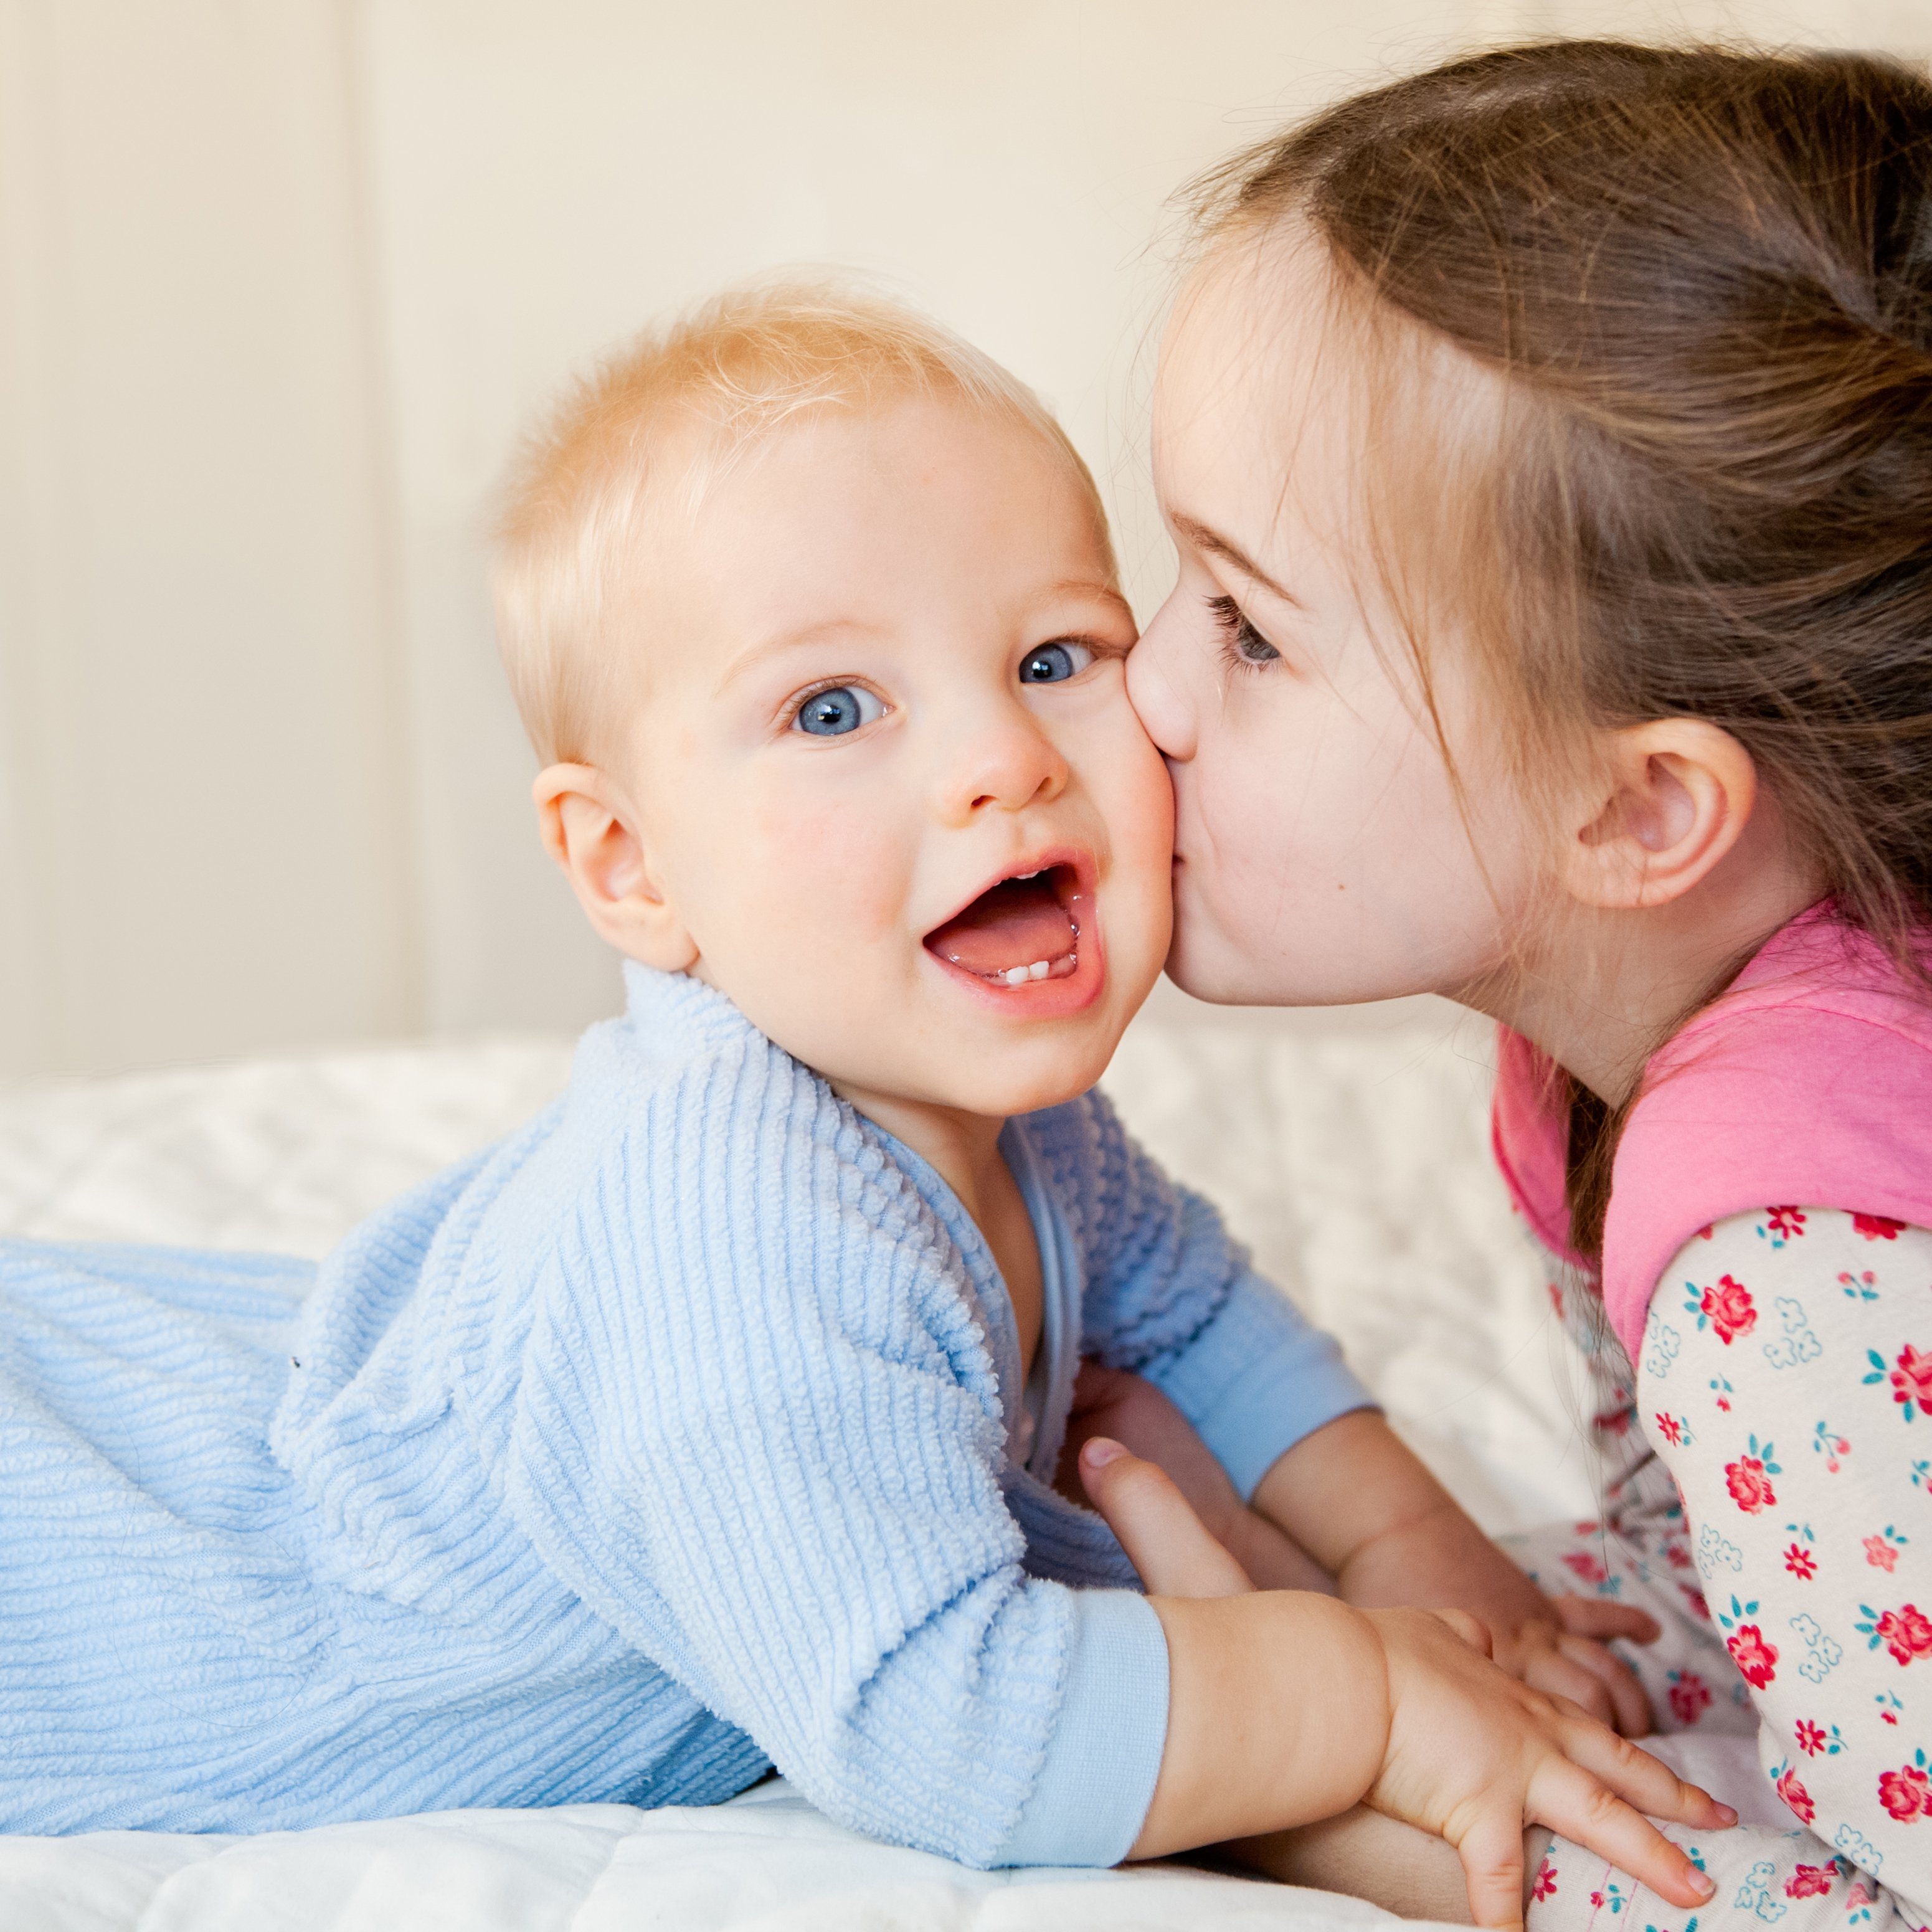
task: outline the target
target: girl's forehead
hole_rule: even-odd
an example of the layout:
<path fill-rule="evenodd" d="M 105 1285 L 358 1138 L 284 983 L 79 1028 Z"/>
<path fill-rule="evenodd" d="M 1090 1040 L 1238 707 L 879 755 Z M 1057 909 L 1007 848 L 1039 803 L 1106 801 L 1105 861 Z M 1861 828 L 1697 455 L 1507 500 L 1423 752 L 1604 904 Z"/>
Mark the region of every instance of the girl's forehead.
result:
<path fill-rule="evenodd" d="M 1312 245 L 1287 248 L 1286 261 L 1254 246 L 1216 251 L 1197 268 L 1178 299 L 1163 345 L 1155 392 L 1152 444 L 1156 483 L 1168 518 L 1221 528 L 1255 555 L 1274 543 L 1284 524 L 1318 527 L 1332 536 L 1354 520 L 1360 490 L 1361 374 L 1358 350 L 1336 315 L 1320 251 Z"/>

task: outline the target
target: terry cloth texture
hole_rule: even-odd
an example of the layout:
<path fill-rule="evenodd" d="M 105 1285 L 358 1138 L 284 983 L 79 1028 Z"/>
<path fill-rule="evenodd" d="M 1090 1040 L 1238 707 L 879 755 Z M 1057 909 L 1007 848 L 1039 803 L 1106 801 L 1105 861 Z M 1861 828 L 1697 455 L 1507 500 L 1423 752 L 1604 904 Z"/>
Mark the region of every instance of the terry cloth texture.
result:
<path fill-rule="evenodd" d="M 984 1242 L 938 1177 L 697 982 L 633 968 L 629 1013 L 586 1034 L 567 1095 L 527 1128 L 374 1216 L 320 1266 L 179 1252 L 0 1244 L 0 1820 L 11 1830 L 278 1828 L 456 1806 L 718 1800 L 777 1766 L 836 1819 L 968 1862 L 1109 1862 L 1130 1846 L 1153 1787 L 1166 1722 L 1165 1646 L 1112 1535 L 1042 1483 L 1063 1434 L 1076 1351 L 1060 1346 L 1023 1466 L 1012 1456 L 1019 1357 L 1011 1306 Z M 1254 1275 L 1210 1209 L 1153 1168 L 1096 1095 L 1011 1124 L 1006 1144 L 1088 1353 L 1150 1376 L 1191 1416 L 1244 1490 L 1302 1435 L 1367 1400 L 1330 1343 Z"/>

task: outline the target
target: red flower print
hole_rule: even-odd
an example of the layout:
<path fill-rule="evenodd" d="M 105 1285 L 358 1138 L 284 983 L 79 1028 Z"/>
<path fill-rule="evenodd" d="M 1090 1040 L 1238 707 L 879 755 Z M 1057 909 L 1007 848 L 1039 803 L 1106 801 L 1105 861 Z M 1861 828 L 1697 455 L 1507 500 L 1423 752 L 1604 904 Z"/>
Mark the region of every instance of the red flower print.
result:
<path fill-rule="evenodd" d="M 1756 1688 L 1763 1689 L 1772 1681 L 1779 1653 L 1776 1647 L 1766 1642 L 1758 1624 L 1742 1624 L 1726 1640 L 1726 1648 L 1742 1676 Z"/>
<path fill-rule="evenodd" d="M 1658 1432 L 1672 1446 L 1680 1445 L 1682 1439 L 1682 1430 L 1681 1421 L 1666 1413 L 1658 1412 L 1654 1418 Z"/>
<path fill-rule="evenodd" d="M 1801 1208 L 1795 1205 L 1770 1208 L 1767 1210 L 1767 1222 L 1771 1233 L 1782 1240 L 1790 1240 L 1802 1235 L 1807 1218 Z"/>
<path fill-rule="evenodd" d="M 1922 1411 L 1932 1411 L 1932 1353 L 1922 1353 L 1908 1343 L 1901 1351 L 1889 1378 L 1894 1392 L 1894 1401 L 1903 1405 L 1916 1404 Z"/>
<path fill-rule="evenodd" d="M 1784 1552 L 1785 1567 L 1790 1574 L 1802 1580 L 1810 1580 L 1816 1575 L 1817 1565 L 1815 1557 L 1810 1552 L 1794 1541 Z"/>
<path fill-rule="evenodd" d="M 1801 1720 L 1796 1725 L 1795 1732 L 1796 1739 L 1799 1748 L 1808 1755 L 1815 1756 L 1822 1749 L 1826 1740 L 1826 1733 L 1813 1720 Z"/>
<path fill-rule="evenodd" d="M 1894 1241 L 1908 1224 L 1905 1221 L 1860 1213 L 1854 1213 L 1852 1218 L 1855 1232 L 1868 1240 L 1881 1239 Z"/>
<path fill-rule="evenodd" d="M 1707 1622 L 1710 1620 L 1710 1612 L 1707 1601 L 1702 1592 L 1688 1585 L 1681 1584 L 1678 1586 L 1686 1600 L 1688 1607 L 1699 1617 Z"/>
<path fill-rule="evenodd" d="M 1708 1318 L 1723 1343 L 1728 1346 L 1738 1336 L 1749 1333 L 1756 1325 L 1757 1313 L 1748 1288 L 1726 1273 L 1716 1286 L 1704 1289 L 1700 1306 L 1700 1312 Z"/>
<path fill-rule="evenodd" d="M 1597 1556 L 1587 1552 L 1574 1552 L 1564 1555 L 1561 1561 L 1582 1581 L 1594 1586 L 1606 1581 L 1609 1574 L 1606 1567 Z"/>
<path fill-rule="evenodd" d="M 1725 1477 L 1730 1494 L 1743 1513 L 1757 1514 L 1768 1504 L 1775 1504 L 1777 1498 L 1766 1474 L 1764 1461 L 1754 1456 L 1744 1456 L 1725 1466 Z"/>
<path fill-rule="evenodd" d="M 1713 1702 L 1712 1692 L 1702 1678 L 1694 1672 L 1672 1673 L 1676 1680 L 1670 1684 L 1666 1696 L 1672 1713 L 1679 1725 L 1688 1729 L 1697 1722 L 1702 1712 Z"/>
<path fill-rule="evenodd" d="M 1794 1899 L 1823 1895 L 1830 1891 L 1838 1876 L 1835 1865 L 1814 1866 L 1798 1863 L 1785 1886 L 1786 1897 Z"/>
<path fill-rule="evenodd" d="M 1693 1568 L 1693 1560 L 1688 1550 L 1683 1544 L 1673 1541 L 1665 1545 L 1664 1552 L 1666 1560 L 1671 1567 L 1682 1569 Z"/>
<path fill-rule="evenodd" d="M 1890 1573 L 1894 1570 L 1899 1552 L 1898 1548 L 1882 1535 L 1874 1535 L 1864 1538 L 1863 1544 L 1868 1564 Z"/>
<path fill-rule="evenodd" d="M 1786 1768 L 1776 1780 L 1776 1789 L 1779 1797 L 1800 1820 L 1808 1825 L 1815 1819 L 1815 1803 L 1794 1772 Z"/>
<path fill-rule="evenodd" d="M 1546 1856 L 1541 1862 L 1535 1875 L 1532 1888 L 1532 1898 L 1535 1901 L 1545 1900 L 1554 1894 L 1558 1889 L 1556 1870 L 1552 1862 Z"/>
<path fill-rule="evenodd" d="M 1904 1823 L 1932 1814 L 1932 1779 L 1925 1769 L 1916 1766 L 1905 1766 L 1898 1770 L 1882 1772 L 1878 1782 L 1878 1795 L 1882 1804 L 1892 1819 Z"/>
<path fill-rule="evenodd" d="M 1886 1610 L 1877 1617 L 1872 1628 L 1901 1667 L 1910 1664 L 1916 1658 L 1932 1652 L 1932 1622 L 1914 1604 L 1906 1604 L 1896 1611 Z"/>

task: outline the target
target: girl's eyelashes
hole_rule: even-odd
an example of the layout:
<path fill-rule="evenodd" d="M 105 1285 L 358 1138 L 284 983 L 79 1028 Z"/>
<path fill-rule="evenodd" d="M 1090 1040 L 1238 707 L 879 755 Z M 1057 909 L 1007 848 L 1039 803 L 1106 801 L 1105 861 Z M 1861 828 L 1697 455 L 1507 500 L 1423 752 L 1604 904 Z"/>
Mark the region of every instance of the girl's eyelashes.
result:
<path fill-rule="evenodd" d="M 1222 595 L 1207 598 L 1208 607 L 1222 635 L 1222 656 L 1232 668 L 1253 670 L 1280 659 L 1280 653 L 1261 635 L 1232 596 Z"/>
<path fill-rule="evenodd" d="M 790 730 L 820 737 L 835 737 L 849 734 L 884 716 L 886 707 L 882 700 L 868 688 L 853 682 L 819 687 L 796 702 L 791 712 Z"/>

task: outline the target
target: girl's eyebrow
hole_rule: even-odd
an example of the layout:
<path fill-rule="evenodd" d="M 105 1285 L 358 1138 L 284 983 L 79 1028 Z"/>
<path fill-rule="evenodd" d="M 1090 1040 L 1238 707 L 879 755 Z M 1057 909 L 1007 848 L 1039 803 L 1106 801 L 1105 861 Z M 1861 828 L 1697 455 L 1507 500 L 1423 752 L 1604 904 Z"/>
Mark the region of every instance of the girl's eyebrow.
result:
<path fill-rule="evenodd" d="M 1299 608 L 1300 600 L 1257 566 L 1237 544 L 1195 518 L 1178 512 L 1171 519 L 1174 527 L 1201 550 L 1221 558 L 1284 602 Z"/>

